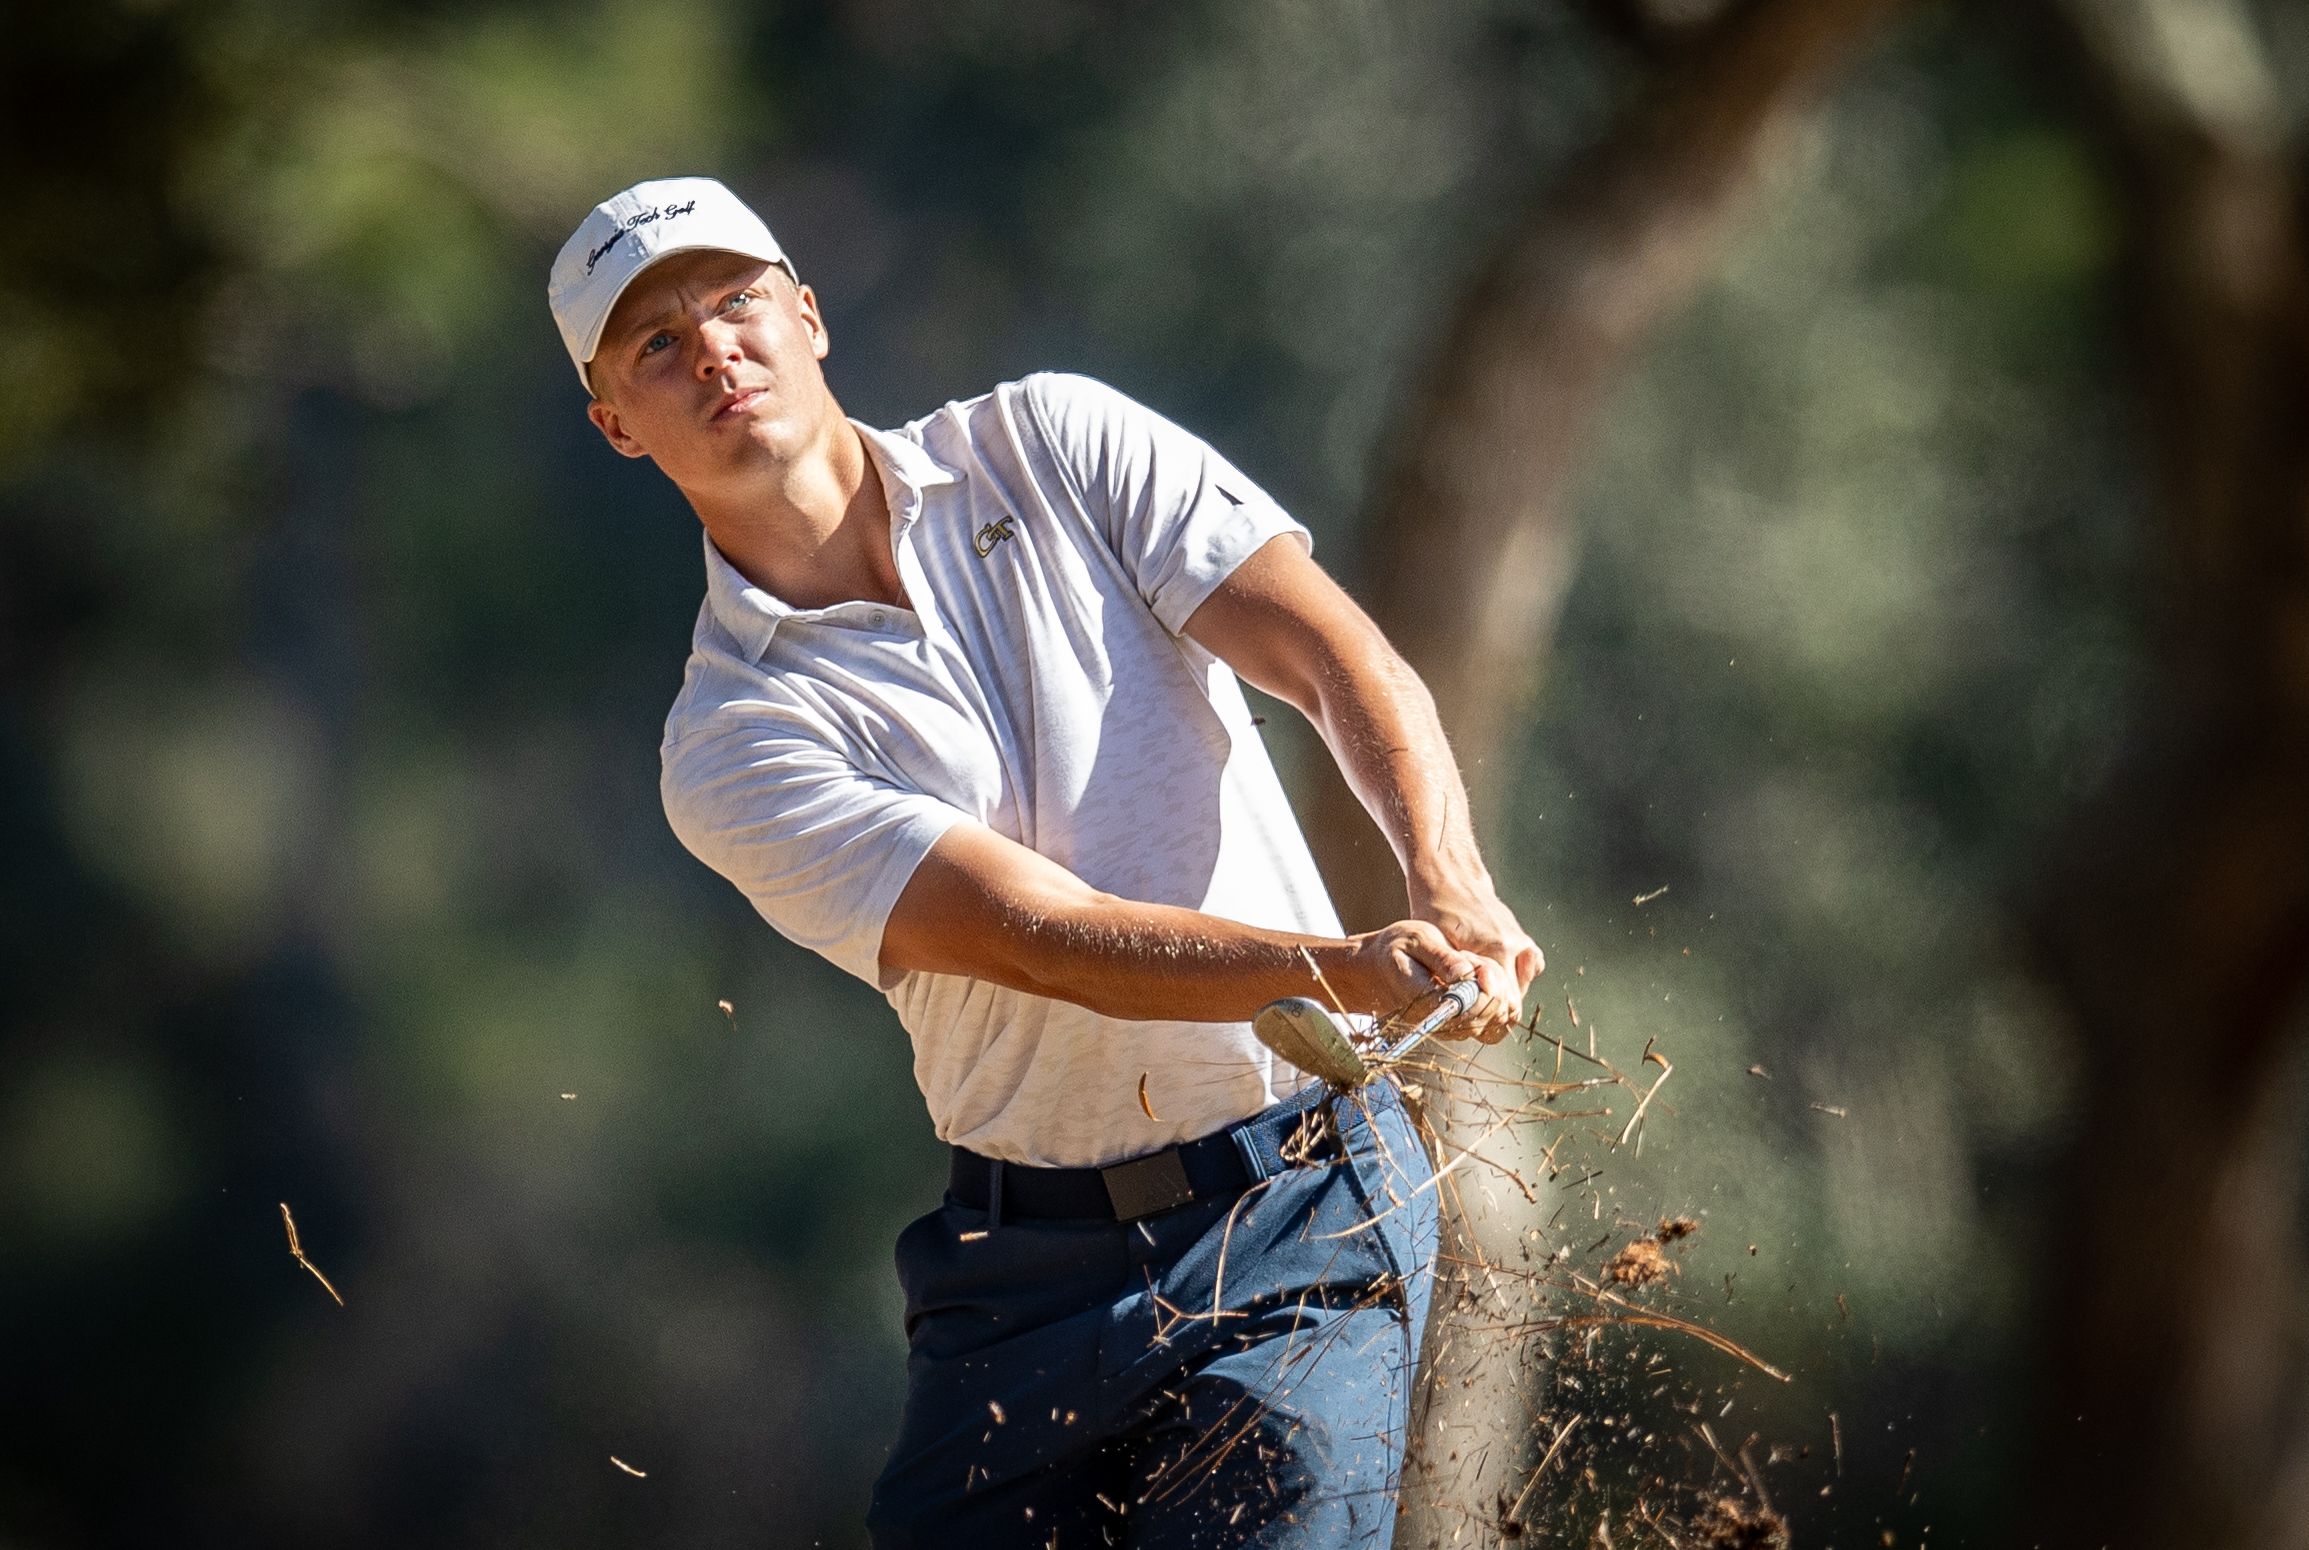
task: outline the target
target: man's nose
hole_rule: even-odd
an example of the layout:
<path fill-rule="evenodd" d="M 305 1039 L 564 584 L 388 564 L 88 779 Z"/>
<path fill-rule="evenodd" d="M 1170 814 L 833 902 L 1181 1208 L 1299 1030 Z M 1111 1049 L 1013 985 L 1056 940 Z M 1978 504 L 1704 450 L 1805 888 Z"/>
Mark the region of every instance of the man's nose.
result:
<path fill-rule="evenodd" d="M 700 327 L 697 369 L 700 379 L 709 379 L 744 358 L 737 331 L 733 326 L 714 321 Z"/>

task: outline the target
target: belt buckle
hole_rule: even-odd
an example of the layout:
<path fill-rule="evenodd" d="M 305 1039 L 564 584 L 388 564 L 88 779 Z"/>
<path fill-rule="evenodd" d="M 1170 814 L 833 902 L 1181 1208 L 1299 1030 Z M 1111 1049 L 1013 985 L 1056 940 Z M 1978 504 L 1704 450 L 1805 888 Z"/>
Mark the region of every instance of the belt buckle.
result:
<path fill-rule="evenodd" d="M 1101 1168 L 1101 1177 L 1118 1221 L 1127 1222 L 1189 1203 L 1195 1198 L 1186 1171 L 1175 1147 L 1148 1156 Z"/>

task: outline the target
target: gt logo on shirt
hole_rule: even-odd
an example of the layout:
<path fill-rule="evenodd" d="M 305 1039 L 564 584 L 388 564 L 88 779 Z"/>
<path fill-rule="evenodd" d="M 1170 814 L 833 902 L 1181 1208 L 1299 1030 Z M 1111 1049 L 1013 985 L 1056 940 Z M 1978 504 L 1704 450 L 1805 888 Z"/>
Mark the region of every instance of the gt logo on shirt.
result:
<path fill-rule="evenodd" d="M 1008 516 L 980 528 L 975 536 L 975 549 L 981 558 L 987 557 L 998 542 L 1015 537 L 1011 526 L 1013 519 Z"/>

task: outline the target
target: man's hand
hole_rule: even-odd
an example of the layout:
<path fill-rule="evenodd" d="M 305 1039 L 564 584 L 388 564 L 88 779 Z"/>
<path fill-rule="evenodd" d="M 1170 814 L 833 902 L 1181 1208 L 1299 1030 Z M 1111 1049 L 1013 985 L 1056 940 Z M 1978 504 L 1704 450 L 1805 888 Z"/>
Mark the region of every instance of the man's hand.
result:
<path fill-rule="evenodd" d="M 1353 938 L 1357 970 L 1354 988 L 1341 991 L 1351 1003 L 1344 1009 L 1390 1017 L 1442 986 L 1474 978 L 1481 993 L 1469 1013 L 1449 1023 L 1437 1036 L 1448 1038 L 1480 1037 L 1494 1043 L 1514 1024 L 1514 1005 L 1487 988 L 1486 981 L 1498 982 L 1505 974 L 1498 964 L 1454 945 L 1441 928 L 1428 920 L 1410 919 Z"/>
<path fill-rule="evenodd" d="M 1522 1004 L 1534 979 L 1544 971 L 1544 955 L 1487 880 L 1471 885 L 1413 890 L 1413 915 L 1433 924 L 1454 950 L 1473 958 L 1475 978 L 1483 995 L 1468 1015 L 1441 1031 L 1441 1038 L 1477 1038 L 1487 1044 L 1498 1043 L 1520 1021 Z"/>
<path fill-rule="evenodd" d="M 1342 1010 L 1392 1016 L 1443 985 L 1479 976 L 1480 961 L 1475 955 L 1454 947 L 1439 928 L 1425 920 L 1406 920 L 1350 939 L 1354 949 L 1354 972 L 1345 984 L 1332 987 L 1347 1001 Z"/>

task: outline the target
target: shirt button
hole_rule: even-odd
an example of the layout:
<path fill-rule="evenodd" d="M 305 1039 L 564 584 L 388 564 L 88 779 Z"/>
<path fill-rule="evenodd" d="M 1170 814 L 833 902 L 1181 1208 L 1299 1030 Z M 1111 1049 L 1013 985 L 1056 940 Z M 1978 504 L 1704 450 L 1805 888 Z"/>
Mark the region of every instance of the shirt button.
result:
<path fill-rule="evenodd" d="M 870 624 L 877 628 L 884 627 L 887 623 L 887 614 L 881 610 L 875 610 L 870 615 Z"/>

